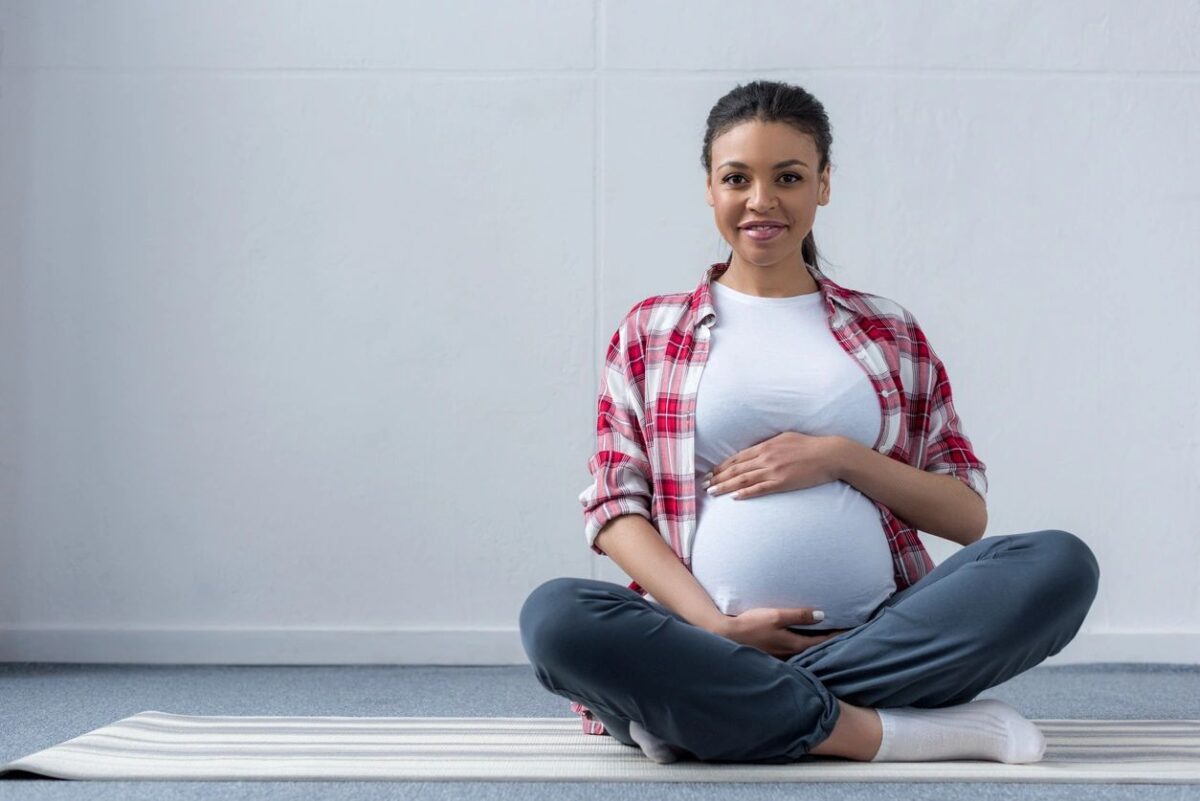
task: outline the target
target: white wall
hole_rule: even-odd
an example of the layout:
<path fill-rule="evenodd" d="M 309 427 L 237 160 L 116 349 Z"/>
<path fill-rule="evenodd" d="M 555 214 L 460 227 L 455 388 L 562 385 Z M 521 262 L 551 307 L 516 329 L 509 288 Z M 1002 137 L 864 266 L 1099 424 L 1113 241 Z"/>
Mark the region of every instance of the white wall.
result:
<path fill-rule="evenodd" d="M 0 656 L 8 661 L 523 663 L 516 614 L 533 586 L 559 574 L 629 579 L 586 547 L 577 495 L 588 480 L 597 375 L 609 334 L 632 303 L 651 294 L 692 289 L 707 266 L 728 254 L 704 202 L 700 147 L 709 107 L 735 84 L 768 77 L 801 84 L 825 103 L 834 127 L 832 203 L 819 212 L 815 232 L 834 281 L 894 298 L 913 310 L 948 366 L 965 427 L 989 469 L 990 535 L 1063 527 L 1086 539 L 1102 563 L 1101 590 L 1080 636 L 1049 664 L 1085 661 L 1200 662 L 1200 379 L 1194 348 L 1200 336 L 1200 3 L 1106 3 L 766 2 L 743 8 L 712 0 L 556 2 L 112 2 L 3 0 L 0 18 Z M 935 562 L 959 547 L 926 534 Z"/>

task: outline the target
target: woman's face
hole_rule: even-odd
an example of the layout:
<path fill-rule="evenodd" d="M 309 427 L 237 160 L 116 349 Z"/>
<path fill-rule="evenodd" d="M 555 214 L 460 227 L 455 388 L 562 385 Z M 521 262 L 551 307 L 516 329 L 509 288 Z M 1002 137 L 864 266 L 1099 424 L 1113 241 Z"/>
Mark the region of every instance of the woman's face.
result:
<path fill-rule="evenodd" d="M 812 137 L 786 124 L 751 121 L 737 126 L 714 139 L 711 145 L 711 171 L 706 180 L 707 203 L 713 207 L 716 224 L 721 234 L 734 250 L 736 260 L 764 267 L 782 263 L 794 264 L 802 261 L 800 253 L 803 240 L 812 229 L 817 207 L 828 203 L 830 170 L 829 164 L 820 174 L 816 171 L 819 155 Z M 741 226 L 752 220 L 773 220 L 788 226 L 782 233 L 766 241 L 755 241 Z M 803 163 L 777 165 L 795 160 Z"/>

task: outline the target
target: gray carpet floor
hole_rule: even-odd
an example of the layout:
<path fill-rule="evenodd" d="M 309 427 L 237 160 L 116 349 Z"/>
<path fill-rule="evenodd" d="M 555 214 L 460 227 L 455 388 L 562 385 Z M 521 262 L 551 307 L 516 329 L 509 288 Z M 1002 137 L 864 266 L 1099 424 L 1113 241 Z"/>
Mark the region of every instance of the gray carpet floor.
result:
<path fill-rule="evenodd" d="M 528 666 L 191 666 L 0 663 L 0 760 L 8 762 L 144 710 L 203 715 L 522 716 L 573 716 L 567 700 L 544 691 Z M 963 799 L 1200 799 L 1200 785 L 967 783 L 927 784 L 888 783 L 722 784 L 691 783 L 395 782 L 81 782 L 48 780 L 0 781 L 0 799 L 194 799 L 261 798 L 381 799 L 385 798 L 594 800 L 721 799 Z M 1200 665 L 1099 664 L 1082 666 L 1039 666 L 979 696 L 1003 699 L 1030 718 L 1200 719 Z"/>

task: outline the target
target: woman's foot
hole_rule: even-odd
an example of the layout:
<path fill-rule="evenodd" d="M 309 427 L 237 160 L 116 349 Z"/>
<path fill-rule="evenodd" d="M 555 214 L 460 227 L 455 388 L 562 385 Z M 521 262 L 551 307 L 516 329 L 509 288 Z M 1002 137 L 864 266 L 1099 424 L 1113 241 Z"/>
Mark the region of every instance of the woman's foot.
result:
<path fill-rule="evenodd" d="M 1044 736 L 1038 727 L 1009 705 L 996 699 L 982 699 L 959 705 L 934 709 L 922 709 L 910 707 L 877 709 L 882 727 L 882 736 L 879 750 L 871 762 L 895 761 L 986 760 L 1015 764 L 1036 762 L 1042 759 L 1046 745 Z"/>
<path fill-rule="evenodd" d="M 660 764 L 666 764 L 676 761 L 681 757 L 686 754 L 685 750 L 671 745 L 647 731 L 640 723 L 630 720 L 629 725 L 630 736 L 639 745 L 647 757 Z"/>

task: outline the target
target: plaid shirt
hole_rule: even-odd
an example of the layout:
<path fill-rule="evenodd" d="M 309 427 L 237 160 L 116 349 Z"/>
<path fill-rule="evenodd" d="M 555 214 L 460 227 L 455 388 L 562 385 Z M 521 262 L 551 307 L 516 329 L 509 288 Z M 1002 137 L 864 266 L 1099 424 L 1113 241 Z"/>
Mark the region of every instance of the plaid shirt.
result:
<path fill-rule="evenodd" d="M 610 340 L 600 381 L 596 451 L 587 464 L 594 481 L 578 496 L 584 511 L 586 542 L 596 554 L 607 555 L 594 542 L 607 521 L 625 514 L 639 514 L 651 522 L 690 572 L 691 548 L 697 523 L 694 429 L 696 397 L 716 316 L 709 284 L 729 267 L 724 262 L 711 265 L 695 291 L 653 296 L 633 305 Z M 835 340 L 862 366 L 876 390 L 882 411 L 881 427 L 873 449 L 915 468 L 956 476 L 986 499 L 985 465 L 975 455 L 954 408 L 947 373 L 912 314 L 894 300 L 838 286 L 813 265 L 806 265 L 819 287 Z M 876 501 L 893 559 L 897 592 L 917 582 L 935 567 L 914 529 Z M 570 710 L 582 716 L 585 734 L 605 734 L 604 725 L 582 704 L 572 701 Z M 644 596 L 648 593 L 634 581 L 627 586 Z"/>

